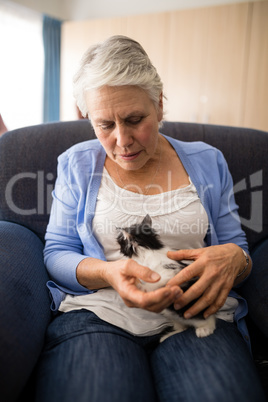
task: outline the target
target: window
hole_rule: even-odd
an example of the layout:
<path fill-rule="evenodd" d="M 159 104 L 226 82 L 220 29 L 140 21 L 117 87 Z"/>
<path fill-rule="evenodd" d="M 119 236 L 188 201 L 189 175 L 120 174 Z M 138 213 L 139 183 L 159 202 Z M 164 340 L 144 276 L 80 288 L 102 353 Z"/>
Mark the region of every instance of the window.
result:
<path fill-rule="evenodd" d="M 44 64 L 44 55 L 42 33 L 42 15 L 17 5 L 4 1 L 0 1 L 0 90 L 0 112 L 6 125 L 9 130 L 25 126 L 33 125 L 42 123 L 43 117 L 43 86 Z"/>

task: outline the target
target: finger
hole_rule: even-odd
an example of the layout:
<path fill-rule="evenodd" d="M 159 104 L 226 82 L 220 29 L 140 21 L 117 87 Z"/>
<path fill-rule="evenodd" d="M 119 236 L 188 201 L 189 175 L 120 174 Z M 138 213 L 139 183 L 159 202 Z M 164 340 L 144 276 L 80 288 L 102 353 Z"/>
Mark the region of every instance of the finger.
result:
<path fill-rule="evenodd" d="M 204 318 L 208 318 L 211 315 L 216 313 L 219 309 L 223 307 L 223 306 L 226 301 L 229 294 L 229 290 L 225 289 L 223 289 L 219 294 L 217 299 L 214 302 L 204 313 Z"/>
<path fill-rule="evenodd" d="M 180 286 L 185 283 L 193 279 L 194 278 L 201 276 L 202 270 L 202 265 L 198 262 L 200 261 L 196 261 L 184 268 L 177 274 L 172 278 L 169 280 L 166 286 Z"/>
<path fill-rule="evenodd" d="M 152 300 L 148 300 L 148 304 L 147 308 L 149 311 L 160 312 L 166 308 L 174 304 L 175 300 L 179 300 L 179 298 L 183 293 L 181 289 L 177 287 L 174 287 L 170 289 L 170 293 L 168 296 L 165 290 L 164 297 L 160 298 L 159 302 L 152 302 Z"/>
<path fill-rule="evenodd" d="M 198 256 L 201 253 L 199 252 L 203 249 L 184 249 L 182 250 L 177 250 L 173 251 L 173 250 L 167 252 L 167 254 L 168 258 L 179 261 L 184 259 L 189 260 L 195 260 Z"/>
<path fill-rule="evenodd" d="M 146 282 L 156 282 L 160 280 L 161 276 L 157 273 L 149 268 L 141 265 L 136 262 L 133 260 L 129 260 L 129 262 L 126 266 L 126 270 L 125 274 L 128 276 L 132 276 L 140 279 Z"/>
<path fill-rule="evenodd" d="M 147 293 L 137 287 L 135 283 L 131 282 L 127 287 L 125 290 L 125 292 L 121 292 L 121 296 L 126 304 L 130 307 L 146 308 L 155 303 L 155 304 L 160 302 L 163 298 L 167 298 L 170 296 L 171 292 L 170 290 L 166 291 L 165 292 L 163 288 L 152 291 Z"/>
<path fill-rule="evenodd" d="M 210 315 L 216 313 L 224 304 L 228 295 L 229 291 L 225 289 L 219 289 L 217 290 L 213 287 L 208 287 L 202 296 L 184 313 L 184 318 L 190 318 L 198 314 L 203 311 L 204 318 L 206 318 Z M 180 299 L 179 301 L 175 308 L 180 304 Z M 187 302 L 186 305 L 187 307 Z"/>
<path fill-rule="evenodd" d="M 135 287 L 128 293 L 127 298 L 124 298 L 125 303 L 130 307 L 136 307 L 145 309 L 149 311 L 160 312 L 165 308 L 174 303 L 174 302 L 179 296 L 182 292 L 180 288 L 176 287 L 171 288 L 163 288 L 155 290 L 150 292 L 146 292 L 142 291 Z"/>
<path fill-rule="evenodd" d="M 187 309 L 188 314 L 196 315 L 201 311 L 210 306 L 213 302 L 217 296 L 218 291 L 221 285 L 214 286 L 212 292 L 210 291 L 211 287 L 211 283 L 204 276 L 199 279 L 186 290 L 183 295 L 179 300 L 179 301 L 175 303 L 174 308 L 178 310 L 186 306 L 195 300 L 197 301 L 188 311 Z"/>
<path fill-rule="evenodd" d="M 140 303 L 140 307 L 147 310 L 157 312 L 159 312 L 173 303 L 176 298 L 178 298 L 178 293 L 182 294 L 182 291 L 178 288 L 162 288 L 148 293 L 142 292 Z"/>

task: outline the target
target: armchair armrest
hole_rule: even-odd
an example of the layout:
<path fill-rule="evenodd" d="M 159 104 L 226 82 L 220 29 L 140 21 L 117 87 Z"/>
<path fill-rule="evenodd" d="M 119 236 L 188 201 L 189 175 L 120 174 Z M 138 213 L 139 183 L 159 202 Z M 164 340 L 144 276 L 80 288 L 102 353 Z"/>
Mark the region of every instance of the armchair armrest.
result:
<path fill-rule="evenodd" d="M 16 400 L 28 381 L 42 349 L 46 328 L 51 318 L 50 307 L 50 299 L 45 284 L 48 279 L 48 275 L 43 262 L 43 243 L 32 231 L 20 225 L 9 222 L 0 221 L 0 380 L 1 398 L 6 401 L 12 401 Z"/>

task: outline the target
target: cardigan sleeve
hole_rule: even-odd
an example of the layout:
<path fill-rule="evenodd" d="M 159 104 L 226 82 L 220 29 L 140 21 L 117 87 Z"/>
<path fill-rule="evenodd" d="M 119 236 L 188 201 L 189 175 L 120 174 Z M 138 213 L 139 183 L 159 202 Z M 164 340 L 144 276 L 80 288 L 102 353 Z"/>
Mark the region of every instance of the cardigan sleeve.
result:
<path fill-rule="evenodd" d="M 212 206 L 212 217 L 214 229 L 217 235 L 219 244 L 230 243 L 235 243 L 247 252 L 248 252 L 248 246 L 245 233 L 242 229 L 240 219 L 238 212 L 238 205 L 236 204 L 233 189 L 233 180 L 226 161 L 222 153 L 219 150 L 216 154 L 217 158 L 218 174 L 218 178 L 220 185 L 220 189 L 215 185 L 211 188 L 212 196 L 212 202 L 216 197 L 215 190 L 219 191 L 218 198 L 219 202 Z"/>
<path fill-rule="evenodd" d="M 58 158 L 58 172 L 54 190 L 52 194 L 53 200 L 49 223 L 47 229 L 45 237 L 46 242 L 44 250 L 44 258 L 45 264 L 51 279 L 61 286 L 74 292 L 84 292 L 88 290 L 79 284 L 76 277 L 76 266 L 86 257 L 83 254 L 83 247 L 76 225 L 79 206 L 79 186 L 70 182 L 69 166 L 67 154 L 64 154 Z"/>
<path fill-rule="evenodd" d="M 98 190 L 101 180 L 103 167 L 106 154 L 98 140 L 90 140 L 76 144 L 58 157 L 58 167 L 56 183 L 52 194 L 53 198 L 52 208 L 50 218 L 45 237 L 46 242 L 44 252 L 44 260 L 51 280 L 48 286 L 52 293 L 57 289 L 64 293 L 75 294 L 91 293 L 92 292 L 78 283 L 76 275 L 76 270 L 78 263 L 87 257 L 92 257 L 100 259 L 105 259 L 101 245 L 99 245 L 91 230 Z M 60 292 L 57 298 L 59 301 L 62 296 Z"/>

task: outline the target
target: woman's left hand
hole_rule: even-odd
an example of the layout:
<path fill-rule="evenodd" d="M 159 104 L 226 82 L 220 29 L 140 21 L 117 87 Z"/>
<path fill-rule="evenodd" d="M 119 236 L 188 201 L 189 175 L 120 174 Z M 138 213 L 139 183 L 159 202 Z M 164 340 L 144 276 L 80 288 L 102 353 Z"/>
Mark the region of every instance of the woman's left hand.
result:
<path fill-rule="evenodd" d="M 237 275 L 242 271 L 245 266 L 245 258 L 241 248 L 232 243 L 222 245 L 212 246 L 204 248 L 196 249 L 173 251 L 168 252 L 168 257 L 174 260 L 193 260 L 194 262 L 184 268 L 173 278 L 167 284 L 167 286 L 179 286 L 195 277 L 199 278 L 174 304 L 175 309 L 180 309 L 193 300 L 200 298 L 184 314 L 184 318 L 191 318 L 205 309 L 204 316 L 205 318 L 217 312 L 224 304 L 230 291 L 235 284 L 238 284 Z M 243 279 L 249 273 L 251 266 L 251 262 L 245 274 L 239 277 L 239 281 Z"/>

